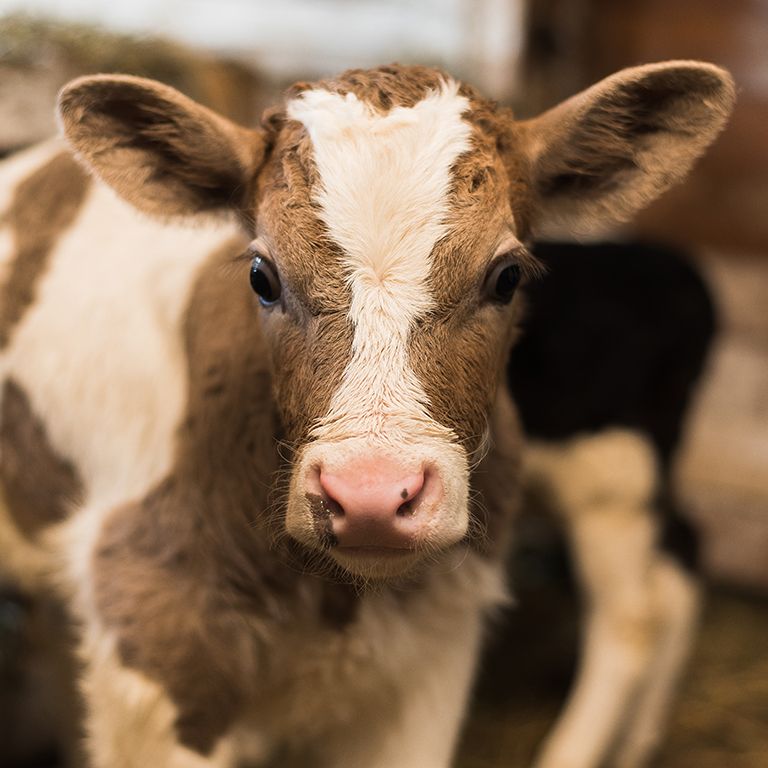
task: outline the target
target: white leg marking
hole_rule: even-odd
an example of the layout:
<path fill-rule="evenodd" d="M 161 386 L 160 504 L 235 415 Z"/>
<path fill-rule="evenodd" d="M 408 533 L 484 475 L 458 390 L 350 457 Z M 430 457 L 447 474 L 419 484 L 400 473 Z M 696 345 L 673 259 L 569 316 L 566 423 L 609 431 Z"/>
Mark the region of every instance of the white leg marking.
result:
<path fill-rule="evenodd" d="M 650 505 L 656 476 L 653 454 L 643 439 L 629 432 L 614 431 L 575 441 L 565 448 L 532 448 L 527 458 L 527 471 L 552 489 L 565 522 L 575 557 L 579 580 L 586 599 L 587 613 L 579 674 L 564 711 L 536 763 L 537 768 L 595 768 L 607 758 L 623 730 L 634 735 L 626 745 L 633 758 L 639 757 L 636 748 L 648 728 L 653 729 L 654 743 L 689 640 L 690 621 L 683 617 L 679 626 L 670 623 L 670 609 L 665 603 L 670 570 L 664 558 L 655 550 L 656 520 Z M 653 661 L 665 641 L 669 643 L 664 664 L 654 670 Z M 667 676 L 647 690 L 645 701 L 641 697 L 654 672 Z M 636 710 L 644 723 L 634 728 Z"/>
<path fill-rule="evenodd" d="M 612 761 L 615 768 L 643 768 L 655 754 L 663 738 L 667 720 L 681 676 L 690 655 L 698 622 L 701 598 L 698 584 L 675 563 L 661 556 L 654 566 L 652 577 L 660 622 L 658 643 L 634 713 L 619 743 Z"/>

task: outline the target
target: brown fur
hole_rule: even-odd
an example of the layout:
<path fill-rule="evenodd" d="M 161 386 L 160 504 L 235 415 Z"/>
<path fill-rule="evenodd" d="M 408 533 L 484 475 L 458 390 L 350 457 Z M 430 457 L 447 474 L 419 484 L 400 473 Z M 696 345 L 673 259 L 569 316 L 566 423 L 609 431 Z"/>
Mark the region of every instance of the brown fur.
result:
<path fill-rule="evenodd" d="M 79 165 L 66 152 L 57 155 L 21 182 L 17 188 L 10 206 L 5 215 L 5 222 L 11 227 L 16 245 L 16 254 L 0 295 L 0 350 L 8 345 L 13 330 L 23 316 L 25 311 L 34 301 L 37 282 L 45 272 L 51 251 L 63 233 L 73 222 L 83 203 L 90 181 Z"/>
<path fill-rule="evenodd" d="M 410 345 L 410 362 L 429 398 L 429 413 L 435 420 L 453 430 L 470 455 L 477 449 L 484 434 L 499 382 L 496 372 L 501 372 L 512 341 L 511 331 L 515 308 L 485 303 L 482 291 L 487 270 L 501 239 L 510 234 L 517 235 L 526 226 L 518 224 L 517 212 L 525 208 L 526 199 L 518 193 L 513 198 L 505 168 L 496 151 L 496 143 L 502 129 L 491 120 L 479 117 L 473 135 L 472 150 L 459 158 L 453 168 L 454 180 L 450 198 L 452 227 L 449 235 L 437 243 L 432 254 L 433 266 L 430 276 L 430 287 L 439 309 L 424 320 L 412 335 Z M 482 105 L 471 112 L 482 114 Z"/>
<path fill-rule="evenodd" d="M 298 83 L 292 86 L 287 93 L 288 97 L 295 97 L 305 90 L 312 89 L 323 89 L 343 95 L 350 93 L 384 113 L 395 107 L 411 107 L 423 99 L 429 91 L 436 90 L 447 77 L 445 73 L 435 68 L 419 66 L 404 66 L 396 64 L 366 70 L 356 69 L 348 70 L 338 77 L 319 81 L 315 83 Z"/>
<path fill-rule="evenodd" d="M 31 538 L 47 527 L 66 518 L 69 512 L 82 497 L 82 484 L 75 467 L 51 446 L 43 423 L 33 410 L 23 389 L 14 380 L 7 380 L 4 387 L 0 417 L 0 481 L 11 516 L 22 533 Z"/>
<path fill-rule="evenodd" d="M 162 684 L 179 709 L 177 727 L 181 743 L 207 754 L 254 695 L 260 648 L 258 639 L 265 624 L 289 626 L 298 604 L 297 586 L 313 580 L 270 551 L 269 520 L 264 516 L 270 483 L 277 466 L 267 353 L 259 326 L 256 301 L 248 286 L 247 265 L 231 261 L 242 245 L 238 240 L 213 257 L 199 277 L 189 307 L 186 325 L 186 344 L 190 382 L 189 407 L 179 435 L 173 472 L 142 500 L 115 510 L 107 521 L 97 547 L 94 564 L 96 605 L 107 627 L 116 633 L 122 661 Z M 357 597 L 352 587 L 314 580 L 309 589 L 314 593 L 318 627 L 340 629 L 354 619 Z"/>
<path fill-rule="evenodd" d="M 500 388 L 490 415 L 490 446 L 488 452 L 479 463 L 476 470 L 471 473 L 470 485 L 474 493 L 470 511 L 474 525 L 470 531 L 470 542 L 475 550 L 491 558 L 506 556 L 512 535 L 511 522 L 520 505 L 520 491 L 522 432 L 517 413 L 507 391 Z"/>

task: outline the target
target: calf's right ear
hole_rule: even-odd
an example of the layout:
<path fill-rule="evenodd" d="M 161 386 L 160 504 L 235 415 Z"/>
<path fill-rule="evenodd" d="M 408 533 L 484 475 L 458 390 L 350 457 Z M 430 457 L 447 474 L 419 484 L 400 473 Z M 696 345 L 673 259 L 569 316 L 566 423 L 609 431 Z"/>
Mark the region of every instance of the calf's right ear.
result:
<path fill-rule="evenodd" d="M 186 97 L 174 89 L 151 80 L 121 75 L 96 75 L 77 79 L 66 85 L 59 96 L 58 113 L 65 138 L 83 163 L 133 206 L 149 214 L 162 217 L 182 216 L 245 207 L 251 184 L 265 156 L 267 143 L 263 132 L 241 127 Z"/>

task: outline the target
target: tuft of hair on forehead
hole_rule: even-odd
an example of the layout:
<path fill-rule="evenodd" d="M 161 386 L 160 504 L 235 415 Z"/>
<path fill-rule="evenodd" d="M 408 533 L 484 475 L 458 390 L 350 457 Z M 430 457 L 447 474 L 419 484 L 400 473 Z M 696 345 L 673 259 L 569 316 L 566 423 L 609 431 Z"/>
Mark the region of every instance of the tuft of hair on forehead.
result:
<path fill-rule="evenodd" d="M 299 82 L 292 86 L 287 93 L 287 99 L 291 100 L 307 91 L 325 91 L 345 96 L 351 94 L 359 100 L 369 105 L 378 112 L 383 113 L 395 107 L 412 107 L 423 99 L 431 92 L 437 91 L 447 82 L 453 80 L 448 74 L 437 68 L 418 66 L 405 66 L 394 64 L 370 69 L 351 69 L 334 78 L 322 80 L 312 83 Z M 477 98 L 472 89 L 461 83 L 460 88 L 463 95 L 472 98 Z"/>

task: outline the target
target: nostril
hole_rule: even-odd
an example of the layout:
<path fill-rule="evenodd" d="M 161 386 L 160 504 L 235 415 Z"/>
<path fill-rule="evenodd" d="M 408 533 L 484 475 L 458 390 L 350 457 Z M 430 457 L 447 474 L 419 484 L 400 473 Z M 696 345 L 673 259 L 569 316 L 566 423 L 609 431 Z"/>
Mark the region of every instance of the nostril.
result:
<path fill-rule="evenodd" d="M 414 516 L 415 512 L 413 504 L 409 501 L 399 506 L 395 514 L 399 517 L 409 517 Z"/>
<path fill-rule="evenodd" d="M 410 517 L 414 515 L 428 480 L 429 469 L 427 468 L 414 477 L 414 482 L 408 487 L 403 487 L 399 497 L 405 501 L 397 508 L 396 515 L 399 517 Z"/>
<path fill-rule="evenodd" d="M 344 517 L 345 513 L 344 510 L 340 504 L 332 498 L 328 497 L 322 499 L 322 505 L 327 517 L 332 518 L 337 518 Z"/>
<path fill-rule="evenodd" d="M 322 466 L 318 463 L 309 466 L 305 475 L 305 492 L 313 517 L 317 523 L 323 524 L 344 516 L 344 511 L 341 505 L 328 490 L 325 480 Z"/>

